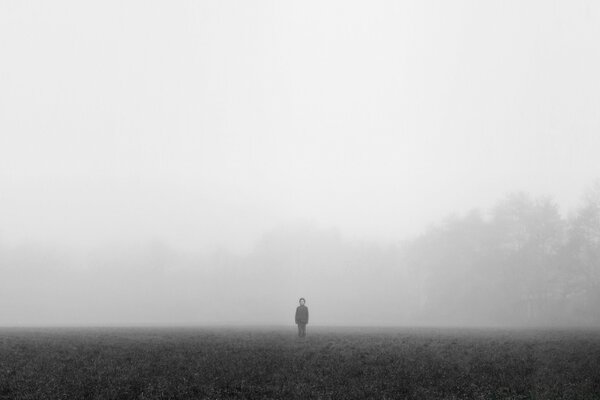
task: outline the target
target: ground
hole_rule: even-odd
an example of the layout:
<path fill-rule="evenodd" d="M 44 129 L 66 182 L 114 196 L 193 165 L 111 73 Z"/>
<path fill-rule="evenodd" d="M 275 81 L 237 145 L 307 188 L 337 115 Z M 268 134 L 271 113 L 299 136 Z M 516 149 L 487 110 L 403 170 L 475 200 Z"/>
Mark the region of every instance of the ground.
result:
<path fill-rule="evenodd" d="M 301 399 L 391 398 L 496 399 L 600 399 L 600 330 L 524 330 L 389 328 L 309 328 L 306 339 L 295 338 L 295 328 L 170 328 L 0 329 L 0 399 L 161 399 L 218 398 Z"/>

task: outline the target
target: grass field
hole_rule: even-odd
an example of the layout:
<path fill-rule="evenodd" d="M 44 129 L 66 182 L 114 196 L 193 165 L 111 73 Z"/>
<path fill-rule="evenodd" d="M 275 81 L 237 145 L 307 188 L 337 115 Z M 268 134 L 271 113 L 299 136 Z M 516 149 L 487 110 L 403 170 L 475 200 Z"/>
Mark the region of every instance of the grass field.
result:
<path fill-rule="evenodd" d="M 281 328 L 83 329 L 0 329 L 0 399 L 154 399 L 223 398 L 320 398 L 325 399 L 368 398 L 523 399 L 600 399 L 600 331 L 585 331 L 412 329 L 408 328 L 368 329 L 313 328 L 309 326 L 308 338 L 296 339 L 294 329 Z"/>

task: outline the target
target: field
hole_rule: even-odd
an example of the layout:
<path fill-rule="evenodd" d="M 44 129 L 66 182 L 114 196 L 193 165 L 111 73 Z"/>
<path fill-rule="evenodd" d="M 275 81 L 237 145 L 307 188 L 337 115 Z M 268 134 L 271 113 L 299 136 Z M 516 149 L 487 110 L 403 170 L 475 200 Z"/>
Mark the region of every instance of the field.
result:
<path fill-rule="evenodd" d="M 362 398 L 527 399 L 600 399 L 600 332 L 591 330 L 569 331 L 528 330 L 524 331 L 390 328 L 386 329 L 315 328 L 310 326 L 306 339 L 296 338 L 292 328 L 196 328 L 6 329 L 0 329 L 0 399 L 110 399 L 269 398 L 328 399 Z"/>

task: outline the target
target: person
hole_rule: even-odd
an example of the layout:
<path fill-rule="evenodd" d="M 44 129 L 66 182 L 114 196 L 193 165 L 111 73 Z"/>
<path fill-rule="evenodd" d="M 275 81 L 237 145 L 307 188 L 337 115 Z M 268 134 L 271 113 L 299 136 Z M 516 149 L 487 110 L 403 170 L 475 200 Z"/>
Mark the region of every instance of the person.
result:
<path fill-rule="evenodd" d="M 295 322 L 298 326 L 298 337 L 306 337 L 306 326 L 308 323 L 309 314 L 308 313 L 308 309 L 305 305 L 305 299 L 300 297 L 299 302 L 300 305 L 296 308 Z"/>

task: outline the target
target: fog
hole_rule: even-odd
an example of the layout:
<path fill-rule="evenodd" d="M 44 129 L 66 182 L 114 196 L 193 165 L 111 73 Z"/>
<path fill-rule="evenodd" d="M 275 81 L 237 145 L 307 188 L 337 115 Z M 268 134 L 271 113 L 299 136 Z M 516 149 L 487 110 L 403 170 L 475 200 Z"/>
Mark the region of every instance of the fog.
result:
<path fill-rule="evenodd" d="M 598 198 L 600 131 L 600 6 L 591 1 L 550 2 L 544 1 L 300 2 L 184 1 L 176 4 L 154 1 L 108 1 L 93 3 L 61 0 L 55 3 L 6 1 L 0 4 L 0 325 L 107 325 L 291 324 L 298 297 L 306 297 L 313 325 L 599 325 L 600 268 Z"/>

